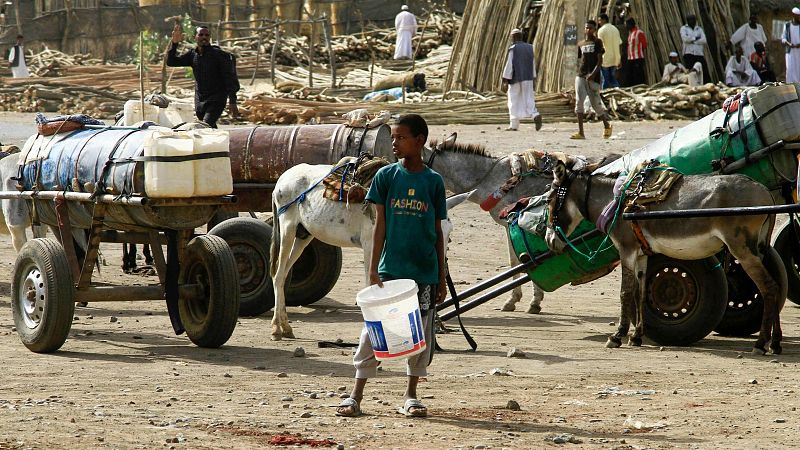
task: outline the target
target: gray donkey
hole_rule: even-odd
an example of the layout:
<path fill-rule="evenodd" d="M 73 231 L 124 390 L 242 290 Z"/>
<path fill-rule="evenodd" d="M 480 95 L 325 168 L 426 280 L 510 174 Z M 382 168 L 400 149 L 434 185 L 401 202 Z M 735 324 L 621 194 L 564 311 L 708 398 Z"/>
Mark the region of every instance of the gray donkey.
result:
<path fill-rule="evenodd" d="M 619 253 L 623 268 L 621 293 L 622 315 L 617 335 L 609 337 L 608 347 L 618 347 L 622 338 L 627 334 L 628 319 L 624 315 L 635 309 L 635 330 L 630 340 L 631 345 L 641 345 L 644 329 L 643 311 L 645 304 L 648 254 L 660 254 L 680 260 L 696 260 L 713 256 L 726 247 L 759 289 L 764 302 L 762 325 L 752 352 L 765 355 L 768 340 L 773 354 L 780 354 L 782 335 L 779 315 L 785 301 L 786 275 L 778 270 L 771 274 L 762 260 L 777 256 L 768 243 L 776 220 L 774 215 L 748 215 L 746 216 L 660 219 L 637 222 L 640 232 L 636 232 L 634 226 L 621 220 L 607 232 Z M 554 180 L 549 199 L 550 220 L 545 239 L 549 248 L 556 252 L 563 252 L 567 246 L 565 239 L 583 219 L 597 223 L 605 207 L 617 198 L 614 189 L 617 177 L 591 176 L 591 170 L 572 171 L 567 163 L 557 161 L 553 170 Z M 743 175 L 699 175 L 683 176 L 675 182 L 665 200 L 651 205 L 649 209 L 655 211 L 773 205 L 773 200 L 766 187 Z"/>

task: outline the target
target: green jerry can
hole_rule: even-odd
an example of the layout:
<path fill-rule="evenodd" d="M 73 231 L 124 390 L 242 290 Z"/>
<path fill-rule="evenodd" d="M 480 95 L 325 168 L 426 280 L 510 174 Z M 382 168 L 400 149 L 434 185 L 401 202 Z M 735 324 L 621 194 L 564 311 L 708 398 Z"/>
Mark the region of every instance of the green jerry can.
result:
<path fill-rule="evenodd" d="M 728 112 L 721 109 L 699 120 L 662 137 L 656 141 L 629 153 L 617 160 L 596 170 L 593 174 L 608 175 L 630 172 L 640 162 L 654 159 L 673 167 L 685 175 L 714 173 L 716 169 L 711 163 L 724 159 L 729 162 L 745 158 L 748 154 L 781 140 L 788 142 L 800 142 L 800 103 L 796 84 L 764 85 L 744 91 L 748 101 L 742 101 L 736 110 Z M 797 160 L 791 150 L 778 150 L 768 157 L 744 166 L 738 173 L 746 175 L 772 190 L 780 189 L 781 184 L 794 177 L 797 172 Z"/>
<path fill-rule="evenodd" d="M 564 285 L 571 283 L 575 285 L 585 283 L 601 277 L 611 272 L 619 264 L 619 254 L 611 242 L 603 234 L 587 239 L 583 239 L 579 237 L 594 230 L 596 225 L 587 221 L 583 221 L 569 237 L 572 243 L 583 255 L 570 248 L 560 255 L 553 255 L 544 259 L 540 264 L 533 267 L 527 272 L 530 279 L 544 291 L 551 292 Z M 510 219 L 507 228 L 509 236 L 516 254 L 523 262 L 540 256 L 549 251 L 543 238 L 520 227 L 517 220 Z M 590 260 L 585 255 L 597 250 L 602 244 L 603 248 Z"/>

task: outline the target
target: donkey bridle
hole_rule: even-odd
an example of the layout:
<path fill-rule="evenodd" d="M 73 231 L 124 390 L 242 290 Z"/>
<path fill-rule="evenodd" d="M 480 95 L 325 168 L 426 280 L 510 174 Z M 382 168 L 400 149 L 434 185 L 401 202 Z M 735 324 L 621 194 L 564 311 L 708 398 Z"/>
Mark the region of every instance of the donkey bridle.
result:
<path fill-rule="evenodd" d="M 576 172 L 569 170 L 566 179 L 562 180 L 561 184 L 555 188 L 555 197 L 556 203 L 552 209 L 550 216 L 550 226 L 555 230 L 558 225 L 558 213 L 563 207 L 568 193 L 574 179 L 580 175 Z M 591 185 L 592 175 L 587 173 L 587 184 L 582 203 L 578 206 L 580 214 L 587 220 L 589 220 L 588 213 L 588 202 L 591 190 Z M 566 236 L 562 236 L 560 232 L 555 234 L 563 241 L 566 239 Z"/>

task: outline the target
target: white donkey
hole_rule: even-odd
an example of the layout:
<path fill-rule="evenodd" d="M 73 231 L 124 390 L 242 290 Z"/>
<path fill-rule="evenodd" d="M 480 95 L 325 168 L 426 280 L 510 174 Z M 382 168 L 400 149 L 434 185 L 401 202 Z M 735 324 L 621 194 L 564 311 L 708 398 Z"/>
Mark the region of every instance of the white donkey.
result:
<path fill-rule="evenodd" d="M 19 252 L 23 245 L 27 242 L 26 229 L 32 226 L 32 220 L 27 201 L 16 199 L 4 199 L 0 202 L 2 205 L 2 218 L 0 218 L 0 234 L 10 234 L 15 251 Z M 0 180 L 2 180 L 2 190 L 16 192 L 17 190 L 17 181 L 13 179 L 18 175 L 18 154 L 12 154 L 7 157 L 0 159 Z M 43 226 L 33 226 L 33 233 L 34 237 L 43 237 L 46 235 L 47 227 Z"/>
<path fill-rule="evenodd" d="M 375 208 L 370 204 L 348 204 L 323 198 L 325 188 L 322 183 L 314 184 L 329 174 L 334 166 L 301 164 L 291 168 L 282 174 L 277 181 L 272 195 L 274 220 L 271 247 L 271 273 L 274 291 L 275 303 L 271 334 L 274 341 L 285 337 L 294 338 L 287 316 L 284 289 L 289 270 L 314 238 L 331 245 L 342 247 L 354 247 L 363 249 L 365 269 L 365 280 L 368 280 L 368 273 L 372 250 L 373 229 L 375 221 Z M 468 192 L 447 198 L 448 211 L 465 200 L 472 192 Z M 441 223 L 446 248 L 452 225 L 448 219 Z M 283 212 L 278 213 L 283 205 L 290 205 Z M 304 192 L 304 200 L 294 202 Z"/>

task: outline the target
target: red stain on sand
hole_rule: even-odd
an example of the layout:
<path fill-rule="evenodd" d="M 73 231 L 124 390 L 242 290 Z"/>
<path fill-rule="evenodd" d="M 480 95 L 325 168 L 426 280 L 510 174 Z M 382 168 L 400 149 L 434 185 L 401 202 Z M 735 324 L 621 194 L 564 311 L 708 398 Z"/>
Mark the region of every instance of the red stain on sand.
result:
<path fill-rule="evenodd" d="M 304 438 L 300 436 L 288 435 L 275 435 L 268 441 L 272 445 L 306 445 L 312 447 L 322 447 L 335 446 L 338 444 L 331 440 L 317 440 Z"/>

